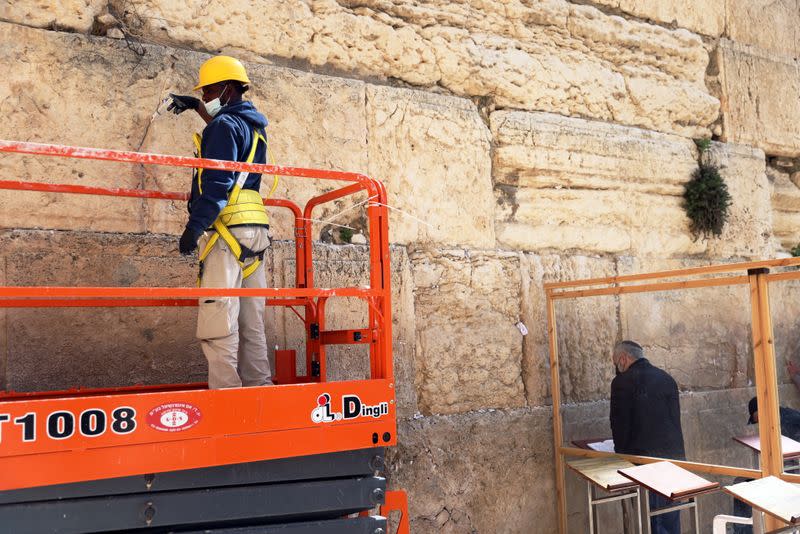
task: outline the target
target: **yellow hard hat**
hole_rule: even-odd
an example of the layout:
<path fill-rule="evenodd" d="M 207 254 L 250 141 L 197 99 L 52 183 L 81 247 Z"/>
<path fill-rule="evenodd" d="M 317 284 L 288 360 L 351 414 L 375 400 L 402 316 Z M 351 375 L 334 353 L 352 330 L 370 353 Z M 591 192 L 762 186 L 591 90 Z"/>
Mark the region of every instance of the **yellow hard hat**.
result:
<path fill-rule="evenodd" d="M 229 56 L 220 55 L 211 58 L 205 61 L 200 67 L 198 76 L 199 80 L 197 85 L 193 90 L 198 90 L 205 86 L 211 85 L 222 81 L 233 80 L 247 84 L 251 83 L 247 76 L 245 69 L 241 62 L 237 59 Z"/>

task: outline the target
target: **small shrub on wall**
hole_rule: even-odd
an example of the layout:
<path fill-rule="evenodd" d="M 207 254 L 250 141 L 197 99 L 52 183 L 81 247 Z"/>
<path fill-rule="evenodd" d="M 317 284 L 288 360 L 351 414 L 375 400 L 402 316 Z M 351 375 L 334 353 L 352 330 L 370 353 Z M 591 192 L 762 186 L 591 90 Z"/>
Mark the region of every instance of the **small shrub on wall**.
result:
<path fill-rule="evenodd" d="M 731 198 L 727 185 L 721 176 L 717 166 L 701 163 L 685 187 L 683 206 L 690 220 L 690 229 L 695 238 L 721 235 L 724 225 L 727 220 Z"/>

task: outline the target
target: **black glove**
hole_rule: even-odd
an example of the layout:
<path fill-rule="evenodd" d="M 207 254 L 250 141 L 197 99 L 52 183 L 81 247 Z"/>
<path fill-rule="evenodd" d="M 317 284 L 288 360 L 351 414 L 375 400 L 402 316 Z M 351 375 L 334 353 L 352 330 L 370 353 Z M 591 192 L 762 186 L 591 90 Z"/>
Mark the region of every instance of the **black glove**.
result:
<path fill-rule="evenodd" d="M 167 108 L 167 111 L 171 111 L 177 115 L 189 109 L 197 110 L 200 105 L 200 99 L 186 95 L 177 95 L 170 93 L 169 95 L 172 99 L 172 101 Z"/>
<path fill-rule="evenodd" d="M 197 243 L 199 236 L 195 232 L 188 228 L 186 228 L 180 238 L 179 243 L 179 250 L 182 255 L 191 255 L 194 250 L 197 249 Z"/>

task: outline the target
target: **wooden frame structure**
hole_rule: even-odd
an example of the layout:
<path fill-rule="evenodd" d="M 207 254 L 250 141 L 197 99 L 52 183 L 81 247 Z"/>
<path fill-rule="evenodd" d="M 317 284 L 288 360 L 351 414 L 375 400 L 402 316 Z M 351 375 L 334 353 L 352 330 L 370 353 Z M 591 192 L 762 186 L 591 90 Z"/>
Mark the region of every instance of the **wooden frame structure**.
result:
<path fill-rule="evenodd" d="M 769 298 L 769 284 L 780 281 L 800 280 L 800 270 L 770 273 L 769 268 L 800 266 L 800 257 L 740 263 L 716 265 L 640 274 L 550 283 L 545 283 L 546 303 L 550 357 L 555 462 L 560 534 L 567 534 L 567 518 L 565 484 L 565 456 L 592 457 L 618 457 L 638 464 L 656 462 L 662 459 L 632 455 L 617 455 L 564 445 L 560 405 L 561 397 L 555 301 L 592 297 L 728 286 L 749 286 L 751 306 L 751 321 L 756 387 L 759 409 L 759 433 L 762 446 L 760 470 L 694 462 L 669 460 L 674 464 L 699 473 L 756 478 L 776 476 L 789 482 L 800 483 L 800 475 L 784 473 L 780 437 L 776 361 Z M 773 517 L 766 517 L 766 526 L 769 530 L 780 528 L 783 524 Z"/>

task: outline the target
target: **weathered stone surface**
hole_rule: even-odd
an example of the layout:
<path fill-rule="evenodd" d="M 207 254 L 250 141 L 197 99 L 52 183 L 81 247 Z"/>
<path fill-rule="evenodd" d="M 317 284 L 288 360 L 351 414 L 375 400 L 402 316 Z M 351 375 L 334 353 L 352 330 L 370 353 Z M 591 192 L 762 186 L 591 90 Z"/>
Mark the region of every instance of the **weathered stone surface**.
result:
<path fill-rule="evenodd" d="M 9 117 L 0 128 L 1 138 L 51 142 L 61 144 L 175 154 L 192 156 L 191 133 L 202 130 L 202 121 L 192 112 L 175 117 L 161 106 L 161 115 L 153 114 L 168 91 L 187 93 L 195 82 L 197 68 L 206 57 L 200 54 L 147 46 L 143 57 L 137 57 L 122 44 L 104 39 L 54 33 L 3 24 L 10 37 L 1 42 L 11 82 L 0 88 L 0 108 Z M 269 129 L 272 151 L 279 163 L 295 166 L 362 171 L 367 167 L 364 83 L 259 65 L 248 68 L 253 83 L 252 98 L 271 120 Z M 158 201 L 0 191 L 0 200 L 9 208 L 0 214 L 0 226 L 179 233 L 187 217 L 184 202 Z M 26 156 L 4 155 L 0 160 L 0 167 L 7 175 L 37 181 L 176 191 L 187 191 L 191 173 L 188 169 Z M 274 196 L 290 198 L 302 207 L 309 198 L 342 183 L 283 177 Z M 293 222 L 285 209 L 272 208 L 274 237 L 288 238 L 294 235 Z M 313 213 L 320 219 L 351 204 L 343 200 Z M 272 177 L 263 177 L 262 187 L 264 195 L 272 185 Z M 102 103 L 89 108 L 82 104 L 88 100 Z M 134 60 L 138 68 L 129 67 Z"/>
<path fill-rule="evenodd" d="M 406 489 L 409 493 L 411 531 L 420 533 L 435 532 L 447 534 L 503 532 L 509 534 L 556 532 L 556 519 L 551 420 L 550 409 L 505 411 L 491 410 L 458 415 L 426 417 L 399 423 L 399 446 L 389 452 L 389 482 L 392 487 Z"/>
<path fill-rule="evenodd" d="M 750 45 L 782 55 L 795 58 L 800 57 L 800 0 L 726 0 L 727 22 L 726 34 L 730 39 L 739 43 Z"/>
<path fill-rule="evenodd" d="M 647 357 L 654 364 L 668 371 L 675 379 L 681 389 L 697 390 L 730 388 L 746 386 L 753 377 L 752 343 L 750 337 L 750 301 L 748 285 L 623 295 L 620 299 L 620 316 L 623 338 L 632 339 L 643 345 Z M 702 266 L 711 263 L 698 260 L 649 260 L 630 258 L 620 258 L 618 265 L 620 275 L 660 271 Z"/>
<path fill-rule="evenodd" d="M 738 257 L 753 259 L 766 259 L 774 256 L 775 244 L 772 238 L 772 214 L 769 182 L 766 175 L 765 155 L 761 150 L 741 145 L 713 143 L 708 151 L 704 153 L 704 161 L 718 167 L 731 196 L 728 218 L 721 235 L 707 240 L 706 256 L 723 259 Z"/>
<path fill-rule="evenodd" d="M 327 0 L 313 3 L 264 0 L 248 5 L 215 4 L 195 0 L 179 7 L 163 0 L 137 0 L 126 2 L 126 21 L 133 34 L 208 50 L 244 51 L 266 58 L 283 58 L 365 75 L 395 78 L 420 86 L 440 85 L 460 95 L 493 97 L 498 105 L 585 116 L 693 136 L 705 135 L 718 114 L 718 101 L 705 90 L 703 79 L 708 58 L 700 37 L 685 30 L 674 30 L 606 15 L 592 6 L 573 5 L 563 0 L 549 0 L 530 5 L 516 1 L 509 4 L 437 1 L 423 5 L 409 0 L 386 2 L 371 0 L 355 5 Z M 261 24 L 262 13 L 270 13 L 270 25 Z"/>
<path fill-rule="evenodd" d="M 166 85 L 169 74 L 169 60 L 160 54 L 141 62 L 136 69 L 130 67 L 136 57 L 121 44 L 106 40 L 32 29 L 0 22 L 3 38 L 0 42 L 0 66 L 7 75 L 0 89 L 0 111 L 5 117 L 0 126 L 0 138 L 136 151 L 145 136 L 162 87 Z M 1 191 L 0 202 L 6 208 L 0 214 L 0 227 L 35 227 L 108 231 L 142 231 L 146 226 L 142 199 L 110 199 L 96 196 Z M 4 155 L 0 158 L 0 168 L 5 176 L 31 181 L 113 187 L 139 188 L 143 180 L 141 169 L 132 165 L 47 157 Z"/>
<path fill-rule="evenodd" d="M 425 319 L 417 322 L 416 335 L 416 368 L 420 410 L 424 413 L 451 413 L 487 407 L 513 407 L 525 405 L 525 398 L 522 377 L 522 335 L 515 325 L 521 319 L 520 298 L 521 287 L 519 255 L 511 253 L 479 253 L 462 250 L 425 250 L 410 253 L 415 287 L 415 316 Z"/>
<path fill-rule="evenodd" d="M 786 368 L 786 363 L 791 361 L 800 366 L 800 280 L 774 281 L 769 287 L 770 295 L 770 306 L 772 317 L 776 359 L 776 365 L 779 382 L 791 384 Z"/>
<path fill-rule="evenodd" d="M 790 250 L 800 244 L 800 173 L 791 175 L 777 171 L 773 169 L 768 169 L 767 174 L 770 180 L 772 187 L 771 199 L 773 220 L 773 232 L 775 237 L 784 249 Z"/>
<path fill-rule="evenodd" d="M 503 246 L 528 250 L 551 249 L 663 256 L 703 252 L 703 244 L 692 241 L 686 217 L 681 205 L 684 184 L 696 167 L 696 152 L 692 142 L 678 137 L 609 124 L 540 113 L 514 112 L 496 112 L 491 115 L 491 128 L 497 144 L 494 154 L 494 179 L 498 205 L 496 226 L 498 242 Z"/>
<path fill-rule="evenodd" d="M 592 0 L 593 4 L 618 10 L 634 16 L 652 20 L 665 25 L 676 25 L 707 36 L 718 37 L 725 28 L 725 0 L 625 0 Z"/>
<path fill-rule="evenodd" d="M 415 386 L 414 355 L 414 339 L 415 323 L 411 266 L 404 247 L 393 247 L 391 268 L 393 355 L 398 417 L 408 417 L 417 412 L 417 396 Z M 347 245 L 341 247 L 315 243 L 314 252 L 314 287 L 361 287 L 369 285 L 369 256 L 367 247 Z M 267 319 L 267 333 L 269 341 L 280 348 L 296 350 L 298 374 L 305 374 L 305 335 L 302 322 L 293 312 L 284 309 L 270 308 Z M 326 351 L 328 381 L 357 380 L 369 378 L 370 372 L 368 345 L 330 345 Z M 330 298 L 325 307 L 326 330 L 362 328 L 368 327 L 368 310 L 365 302 L 356 298 Z M 273 247 L 270 268 L 272 279 L 267 282 L 277 287 L 295 287 L 296 265 L 293 244 L 282 242 Z"/>
<path fill-rule="evenodd" d="M 485 247 L 494 246 L 489 148 L 489 134 L 471 101 L 413 91 L 369 86 L 369 108 L 364 83 L 261 65 L 248 65 L 254 88 L 250 96 L 272 121 L 269 128 L 272 150 L 278 163 L 296 166 L 367 172 L 387 180 L 391 203 L 412 216 L 392 212 L 391 239 L 396 242 L 440 242 Z M 8 91 L 25 91 L 31 114 L 9 113 L 14 119 L 0 128 L 0 137 L 16 138 L 29 127 L 49 133 L 46 141 L 75 145 L 191 155 L 190 133 L 203 129 L 201 121 L 192 113 L 153 115 L 165 87 L 181 92 L 192 86 L 197 68 L 205 56 L 183 51 L 171 51 L 165 60 L 165 49 L 149 47 L 137 70 L 128 68 L 132 52 L 113 42 L 8 26 L 20 44 L 7 43 L 13 58 L 27 53 L 28 48 L 37 49 L 37 58 Z M 58 228 L 179 233 L 186 219 L 184 203 L 50 194 L 0 192 L 11 208 L 3 213 L 0 223 L 8 227 L 41 226 Z M 8 174 L 35 180 L 180 191 L 188 189 L 189 170 L 175 168 L 116 164 L 36 157 L 4 156 L 0 163 Z M 275 197 L 291 199 L 302 207 L 309 198 L 344 183 L 281 177 Z M 326 228 L 325 221 L 367 197 L 344 198 L 314 211 L 315 235 Z M 60 122 L 55 117 L 81 113 L 70 106 L 95 93 L 106 102 L 92 117 Z M 287 209 L 271 208 L 273 236 L 282 240 L 294 236 L 293 222 Z M 104 74 L 85 65 L 74 70 L 63 67 L 99 53 L 105 61 Z M 341 224 L 356 223 L 357 229 L 365 229 L 364 207 L 332 221 Z M 38 70 L 48 71 L 44 85 L 32 84 Z M 467 217 L 460 212 L 461 205 L 472 204 L 476 211 Z M 272 185 L 272 176 L 263 177 L 262 191 L 266 193 Z M 64 87 L 62 97 L 44 94 L 58 86 Z M 15 217 L 24 205 L 27 218 Z M 109 79 L 126 80 L 125 84 L 110 83 Z M 90 121 L 95 128 L 81 126 Z"/>
<path fill-rule="evenodd" d="M 614 296 L 561 300 L 555 302 L 560 369 L 562 402 L 567 403 L 606 398 L 608 391 L 608 384 L 613 376 L 613 369 L 610 362 L 610 351 L 619 334 L 618 301 Z M 550 380 L 548 324 L 543 283 L 548 282 L 567 281 L 616 275 L 616 265 L 613 260 L 582 256 L 563 257 L 558 255 L 544 255 L 524 254 L 522 262 L 523 290 L 522 301 L 523 317 L 529 333 L 524 339 L 523 373 L 528 404 L 534 406 L 550 402 Z"/>
<path fill-rule="evenodd" d="M 92 27 L 95 17 L 103 11 L 108 2 L 101 0 L 70 0 L 55 2 L 43 0 L 1 0 L 0 5 L 0 20 L 28 26 L 51 29 L 66 29 L 81 32 L 88 32 Z"/>
<path fill-rule="evenodd" d="M 757 432 L 757 428 L 747 425 L 748 416 L 747 403 L 755 394 L 755 388 L 746 387 L 704 392 L 683 392 L 680 397 L 681 407 L 681 415 L 687 459 L 692 461 L 741 467 L 754 467 L 752 463 L 752 455 L 749 450 L 733 441 L 732 437 L 752 434 Z"/>
<path fill-rule="evenodd" d="M 762 148 L 767 154 L 792 157 L 800 156 L 800 132 L 796 126 L 800 121 L 800 103 L 796 97 L 800 92 L 800 66 L 797 60 L 770 53 L 722 39 L 715 53 L 719 72 L 719 80 L 723 94 L 722 110 L 723 130 L 722 140 Z"/>
<path fill-rule="evenodd" d="M 194 382 L 205 380 L 206 364 L 195 335 L 196 308 L 21 308 L 7 310 L 6 349 L 0 358 L 7 361 L 6 388 L 19 391 L 55 390 L 86 386 L 115 386 L 139 384 Z M 175 253 L 172 240 L 149 236 L 143 236 L 64 232 L 44 232 L 19 230 L 0 233 L 0 261 L 6 265 L 6 284 L 13 285 L 137 286 L 191 286 L 196 278 L 196 265 Z"/>
<path fill-rule="evenodd" d="M 389 193 L 389 204 L 404 211 L 390 213 L 390 240 L 399 243 L 420 243 L 433 242 L 482 248 L 493 247 L 495 243 L 493 227 L 493 199 L 491 176 L 490 135 L 474 104 L 467 100 L 390 87 L 368 86 L 367 94 L 369 174 L 383 181 Z"/>

